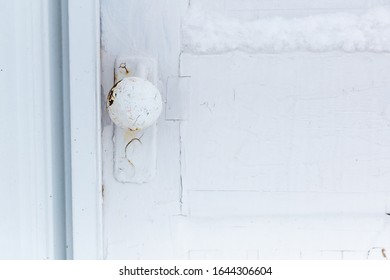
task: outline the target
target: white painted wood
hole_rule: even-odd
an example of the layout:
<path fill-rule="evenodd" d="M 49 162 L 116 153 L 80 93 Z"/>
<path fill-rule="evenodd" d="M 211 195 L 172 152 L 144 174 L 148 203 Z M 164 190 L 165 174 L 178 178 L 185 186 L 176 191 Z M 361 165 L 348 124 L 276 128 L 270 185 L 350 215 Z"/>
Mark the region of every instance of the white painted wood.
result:
<path fill-rule="evenodd" d="M 64 157 L 64 177 L 65 189 L 64 193 L 65 199 L 65 203 L 66 247 L 66 259 L 73 259 L 73 234 L 72 223 L 73 225 L 72 216 L 72 189 L 71 182 L 72 184 L 71 168 L 72 170 L 71 161 L 71 148 L 70 125 L 70 107 L 69 74 L 69 49 L 68 6 L 68 1 L 61 1 L 62 43 L 62 58 L 63 62 L 62 67 L 62 72 L 63 99 L 62 97 L 63 105 L 63 113 L 64 119 L 63 123 Z"/>
<path fill-rule="evenodd" d="M 246 20 L 250 19 L 254 20 L 277 16 L 291 18 L 291 17 L 310 16 L 319 14 L 340 13 L 360 13 L 369 8 L 373 8 L 377 7 L 390 5 L 390 0 L 344 0 L 346 1 L 328 0 L 315 1 L 301 0 L 282 1 L 266 0 L 259 1 L 257 0 L 215 0 L 211 1 L 207 0 L 191 0 L 191 5 L 195 6 L 199 5 L 209 11 L 213 11 L 224 14 L 231 18 Z"/>
<path fill-rule="evenodd" d="M 264 12 L 269 11 L 276 15 L 282 10 L 287 11 L 285 10 L 300 12 L 309 11 L 312 13 L 321 13 L 327 11 L 335 11 L 339 10 L 349 11 L 359 9 L 365 9 L 378 6 L 389 5 L 390 1 L 388 0 L 345 0 L 341 1 L 335 0 L 323 0 L 319 1 L 297 0 L 280 1 L 268 0 L 215 0 L 211 1 L 207 0 L 191 0 L 191 5 L 199 5 L 206 8 L 208 10 L 212 10 L 220 12 L 229 11 L 236 11 L 247 16 L 251 13 L 258 11 L 262 11 Z M 270 12 L 269 15 L 273 15 Z"/>
<path fill-rule="evenodd" d="M 170 215 L 180 214 L 180 148 L 179 123 L 164 120 L 165 111 L 157 123 L 158 128 L 156 140 L 157 174 L 151 182 L 140 185 L 131 183 L 125 184 L 120 183 L 113 177 L 113 125 L 106 112 L 103 112 L 103 156 L 104 208 L 104 237 L 105 251 L 104 257 L 108 259 L 131 258 L 143 258 L 147 255 L 156 259 L 160 258 L 175 257 L 172 246 L 174 237 L 170 231 Z M 160 1 L 150 0 L 142 1 L 134 0 L 114 2 L 110 1 L 101 1 L 102 31 L 102 83 L 104 101 L 113 83 L 113 67 L 116 57 L 120 55 L 136 55 L 152 57 L 156 59 L 158 64 L 158 85 L 164 101 L 166 100 L 166 81 L 169 76 L 177 76 L 180 50 L 180 18 L 188 3 L 181 0 L 164 0 Z M 152 223 L 159 226 L 153 228 Z"/>
<path fill-rule="evenodd" d="M 192 56 L 181 53 L 180 43 L 181 19 L 188 4 L 195 5 L 202 2 L 207 9 L 236 14 L 238 18 L 248 19 L 265 14 L 273 16 L 307 14 L 346 10 L 354 12 L 369 7 L 371 2 L 357 1 L 348 6 L 334 1 L 317 1 L 323 9 L 316 10 L 310 1 L 294 1 L 296 10 L 254 10 L 267 1 L 246 1 L 248 10 L 225 7 L 225 3 L 239 5 L 239 1 L 173 1 L 169 0 L 119 1 L 114 6 L 112 1 L 102 0 L 102 83 L 105 95 L 112 86 L 112 67 L 115 57 L 121 54 L 146 54 L 157 58 L 162 91 L 168 106 L 172 106 L 165 119 L 160 119 L 157 140 L 157 173 L 154 181 L 142 186 L 118 183 L 112 175 L 113 161 L 112 126 L 103 113 L 103 179 L 105 187 L 104 204 L 104 257 L 108 259 L 143 259 L 176 258 L 188 259 L 251 258 L 301 259 L 343 258 L 343 252 L 359 252 L 349 257 L 366 258 L 363 252 L 367 252 L 373 247 L 388 247 L 390 228 L 386 208 L 389 157 L 388 98 L 389 85 L 386 74 L 390 64 L 388 54 L 342 54 L 338 53 L 312 54 L 303 53 L 273 55 L 237 53 L 214 56 Z M 180 93 L 180 83 L 170 82 L 168 77 L 191 76 L 191 100 L 186 111 L 191 117 L 182 122 L 181 100 L 176 98 Z M 277 1 L 281 8 L 292 6 L 287 1 Z"/>
<path fill-rule="evenodd" d="M 335 0 L 324 0 L 313 2 L 315 1 L 301 0 L 280 1 L 266 0 L 258 1 L 256 0 L 226 0 L 225 5 L 226 9 L 233 10 L 255 10 L 259 9 L 270 10 L 300 10 L 314 10 L 337 9 L 342 9 L 346 10 L 357 9 L 364 9 L 377 6 L 385 5 L 390 3 L 388 0 L 345 0 L 341 1 Z"/>
<path fill-rule="evenodd" d="M 215 190 L 285 192 L 353 192 L 376 193 L 384 213 L 385 201 L 383 197 L 388 191 L 390 156 L 390 148 L 387 144 L 390 140 L 389 114 L 390 98 L 388 94 L 390 87 L 386 72 L 390 64 L 390 56 L 386 54 L 304 54 L 259 55 L 193 56 L 182 56 L 183 64 L 191 78 L 193 91 L 190 114 L 197 117 L 183 123 L 183 140 L 186 153 L 186 168 L 184 176 L 189 190 Z M 217 77 L 211 73 L 220 73 Z"/>
<path fill-rule="evenodd" d="M 117 180 L 122 183 L 135 183 L 140 184 L 148 182 L 152 180 L 156 173 L 156 137 L 157 131 L 156 124 L 153 124 L 152 126 L 141 131 L 136 131 L 124 130 L 116 126 L 115 126 L 113 139 L 114 145 L 114 175 Z"/>
<path fill-rule="evenodd" d="M 191 77 L 169 77 L 167 81 L 167 96 L 166 109 L 165 120 L 179 120 L 183 121 L 188 119 L 188 113 L 190 98 L 190 83 Z"/>
<path fill-rule="evenodd" d="M 237 218 L 251 216 L 271 216 L 275 215 L 286 216 L 297 216 L 314 215 L 312 216 L 336 215 L 340 213 L 358 214 L 363 215 L 371 214 L 385 217 L 384 212 L 384 199 L 382 194 L 363 193 L 315 192 L 261 192 L 251 191 L 247 192 L 238 190 L 233 191 L 223 190 L 216 190 L 214 191 L 189 191 L 187 195 L 186 212 L 191 216 L 196 217 L 221 219 L 226 217 Z"/>
<path fill-rule="evenodd" d="M 2 194 L 0 198 L 0 259 L 52 259 L 65 258 L 65 224 L 63 163 L 64 159 L 63 142 L 62 77 L 61 28 L 61 1 L 39 1 L 1 1 L 0 23 L 0 89 L 3 99 L 0 106 L 0 120 L 2 131 L 0 150 L 0 186 Z"/>
<path fill-rule="evenodd" d="M 102 191 L 101 168 L 101 153 L 100 72 L 100 46 L 99 1 L 95 0 L 80 1 L 69 0 L 69 23 L 70 97 L 71 130 L 72 196 L 73 232 L 73 259 L 102 259 Z"/>

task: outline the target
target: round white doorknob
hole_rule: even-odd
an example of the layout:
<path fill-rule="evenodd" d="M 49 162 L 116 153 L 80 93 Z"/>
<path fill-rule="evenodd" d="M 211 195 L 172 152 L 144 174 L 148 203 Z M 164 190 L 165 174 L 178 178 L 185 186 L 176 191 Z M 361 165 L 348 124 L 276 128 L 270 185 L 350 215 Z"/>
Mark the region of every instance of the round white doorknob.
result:
<path fill-rule="evenodd" d="M 107 98 L 107 110 L 111 119 L 115 124 L 123 129 L 140 130 L 147 128 L 156 122 L 162 110 L 162 100 L 159 90 L 150 82 L 144 79 L 136 77 L 128 77 L 121 80 L 114 85 L 110 91 Z"/>

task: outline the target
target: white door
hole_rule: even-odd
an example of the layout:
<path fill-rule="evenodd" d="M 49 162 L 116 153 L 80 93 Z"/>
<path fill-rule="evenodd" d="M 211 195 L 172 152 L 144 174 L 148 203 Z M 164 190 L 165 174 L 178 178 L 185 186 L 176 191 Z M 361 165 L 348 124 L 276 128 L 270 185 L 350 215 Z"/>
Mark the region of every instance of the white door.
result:
<path fill-rule="evenodd" d="M 245 259 L 275 258 L 280 259 L 364 259 L 375 254 L 380 258 L 390 245 L 389 224 L 390 141 L 390 70 L 389 42 L 384 37 L 390 31 L 389 8 L 374 8 L 390 3 L 386 1 L 313 1 L 217 0 L 179 0 L 115 1 L 101 0 L 102 103 L 113 85 L 115 58 L 126 56 L 144 56 L 156 59 L 158 66 L 158 83 L 164 102 L 164 110 L 157 123 L 156 176 L 150 182 L 141 184 L 119 182 L 114 175 L 113 125 L 106 111 L 102 111 L 103 179 L 103 255 L 104 259 L 220 259 L 224 258 Z"/>

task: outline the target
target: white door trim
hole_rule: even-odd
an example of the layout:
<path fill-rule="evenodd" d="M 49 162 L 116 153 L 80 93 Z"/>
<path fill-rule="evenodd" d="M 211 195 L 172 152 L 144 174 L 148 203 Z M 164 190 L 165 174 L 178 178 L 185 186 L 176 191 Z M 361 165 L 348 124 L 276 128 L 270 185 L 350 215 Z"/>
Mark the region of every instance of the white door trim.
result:
<path fill-rule="evenodd" d="M 101 152 L 101 124 L 100 79 L 100 19 L 99 0 L 69 0 L 68 9 L 69 31 L 69 70 L 70 92 L 70 117 L 72 197 L 73 259 L 102 259 L 102 185 Z"/>

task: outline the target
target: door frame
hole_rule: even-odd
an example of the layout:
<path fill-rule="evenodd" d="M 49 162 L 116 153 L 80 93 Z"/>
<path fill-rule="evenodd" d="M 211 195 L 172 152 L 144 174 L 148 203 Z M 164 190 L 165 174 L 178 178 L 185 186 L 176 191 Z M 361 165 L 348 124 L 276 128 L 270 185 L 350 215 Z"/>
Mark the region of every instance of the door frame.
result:
<path fill-rule="evenodd" d="M 69 64 L 69 86 L 70 102 L 69 106 L 70 124 L 70 138 L 71 194 L 71 208 L 72 214 L 71 218 L 73 251 L 73 259 L 103 259 L 102 216 L 102 201 L 101 120 L 100 71 L 100 0 L 68 0 L 68 44 L 63 44 L 68 46 Z"/>

